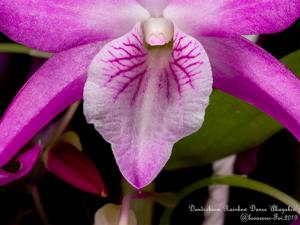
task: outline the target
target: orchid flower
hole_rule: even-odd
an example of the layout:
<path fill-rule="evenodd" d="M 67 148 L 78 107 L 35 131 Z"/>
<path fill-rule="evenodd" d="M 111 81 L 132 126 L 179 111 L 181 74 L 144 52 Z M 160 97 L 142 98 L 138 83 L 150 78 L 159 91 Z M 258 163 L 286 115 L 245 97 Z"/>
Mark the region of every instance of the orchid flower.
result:
<path fill-rule="evenodd" d="M 274 117 L 300 139 L 300 81 L 288 70 L 269 54 L 241 36 L 245 35 L 278 32 L 290 26 L 300 15 L 300 0 L 169 0 L 70 0 L 66 1 L 50 0 L 0 0 L 0 30 L 14 41 L 35 49 L 55 53 L 31 78 L 19 92 L 5 113 L 0 124 L 0 167 L 5 164 L 48 122 L 69 105 L 84 98 L 84 112 L 88 122 L 93 123 L 102 136 L 110 143 L 117 163 L 124 177 L 135 187 L 139 189 L 150 183 L 162 169 L 170 156 L 173 144 L 182 138 L 198 130 L 203 122 L 204 114 L 212 88 L 212 75 L 214 87 L 247 101 Z"/>

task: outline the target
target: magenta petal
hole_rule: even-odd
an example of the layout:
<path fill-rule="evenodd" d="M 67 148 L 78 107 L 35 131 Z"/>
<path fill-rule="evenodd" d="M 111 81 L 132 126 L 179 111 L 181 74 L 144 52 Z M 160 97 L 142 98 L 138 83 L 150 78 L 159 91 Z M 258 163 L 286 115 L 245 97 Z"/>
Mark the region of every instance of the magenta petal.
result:
<path fill-rule="evenodd" d="M 286 28 L 299 18 L 300 14 L 300 0 L 215 0 L 200 0 L 196 1 L 192 0 L 173 0 L 165 10 L 164 15 L 169 18 L 179 26 L 183 31 L 192 35 L 198 35 L 221 36 L 233 34 L 247 35 L 248 34 L 260 34 L 278 32 Z"/>
<path fill-rule="evenodd" d="M 88 66 L 91 60 L 101 47 L 102 43 L 97 43 L 79 47 L 55 55 L 44 64 L 31 78 L 23 87 L 19 92 L 3 116 L 0 122 L 0 166 L 2 166 L 10 160 L 22 146 L 26 143 L 46 124 L 59 113 L 67 107 L 82 98 L 83 87 L 86 80 Z"/>
<path fill-rule="evenodd" d="M 300 96 L 300 80 L 276 59 L 264 50 L 254 44 L 243 38 L 238 37 L 234 38 L 201 38 L 200 39 L 208 53 L 212 65 L 214 80 L 214 86 L 219 89 L 232 95 L 242 99 L 254 105 L 275 118 L 280 122 L 296 136 L 300 141 L 300 106 L 299 102 Z"/>
<path fill-rule="evenodd" d="M 84 191 L 92 193 L 104 197 L 108 196 L 107 195 L 106 189 L 102 179 L 97 169 L 93 163 L 82 153 L 72 145 L 68 143 L 59 143 L 53 147 L 48 150 L 45 159 L 46 166 L 47 170 L 53 173 L 66 182 Z"/>
<path fill-rule="evenodd" d="M 41 151 L 41 146 L 39 145 L 35 145 L 34 147 L 22 154 L 15 160 L 20 163 L 20 167 L 17 172 L 11 173 L 13 172 L 8 172 L 2 169 L 0 169 L 0 186 L 4 185 L 21 177 L 24 176 L 31 171 L 37 160 Z"/>
<path fill-rule="evenodd" d="M 9 37 L 15 41 L 36 49 L 47 51 L 56 52 L 92 42 L 99 41 L 121 36 L 130 30 L 137 22 L 142 20 L 148 16 L 148 12 L 144 9 L 134 0 L 121 0 L 117 1 L 109 0 L 39 0 L 0 0 L 0 31 L 4 33 Z"/>
<path fill-rule="evenodd" d="M 144 46 L 140 26 L 136 26 L 130 33 L 107 44 L 94 59 L 90 67 L 84 94 L 84 111 L 88 122 L 93 123 L 101 135 L 112 144 L 112 150 L 123 176 L 136 188 L 142 188 L 151 182 L 159 173 L 169 158 L 174 143 L 199 129 L 204 119 L 204 113 L 212 88 L 212 76 L 209 62 L 206 53 L 199 42 L 176 29 L 174 39 L 173 50 L 161 47 L 147 51 Z"/>

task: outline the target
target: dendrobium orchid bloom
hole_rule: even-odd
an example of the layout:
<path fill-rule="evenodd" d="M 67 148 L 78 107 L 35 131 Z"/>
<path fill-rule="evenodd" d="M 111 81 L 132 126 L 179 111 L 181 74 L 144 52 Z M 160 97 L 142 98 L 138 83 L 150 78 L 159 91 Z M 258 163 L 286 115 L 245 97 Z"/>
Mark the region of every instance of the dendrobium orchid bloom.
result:
<path fill-rule="evenodd" d="M 88 122 L 92 123 L 105 139 L 112 144 L 112 149 L 123 176 L 135 187 L 139 189 L 150 183 L 157 175 L 170 157 L 173 144 L 182 138 L 198 130 L 203 122 L 204 114 L 212 88 L 212 74 L 214 81 L 214 87 L 240 98 L 258 107 L 278 120 L 300 140 L 300 81 L 273 57 L 262 49 L 245 39 L 241 35 L 270 33 L 281 31 L 293 23 L 300 15 L 300 0 L 224 0 L 220 1 L 206 0 L 83 0 L 0 0 L 0 30 L 15 41 L 35 49 L 56 53 L 31 78 L 20 91 L 5 113 L 0 124 L 0 167 L 5 164 L 46 124 L 55 116 L 75 101 L 84 99 L 84 111 Z"/>

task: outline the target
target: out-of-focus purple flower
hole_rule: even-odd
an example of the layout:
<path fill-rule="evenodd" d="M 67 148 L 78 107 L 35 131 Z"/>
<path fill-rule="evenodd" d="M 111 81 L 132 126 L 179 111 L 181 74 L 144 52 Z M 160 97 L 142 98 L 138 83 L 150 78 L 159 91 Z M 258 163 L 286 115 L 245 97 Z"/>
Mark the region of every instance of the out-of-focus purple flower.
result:
<path fill-rule="evenodd" d="M 11 172 L 4 169 L 0 169 L 0 185 L 4 185 L 13 181 L 29 173 L 37 161 L 39 157 L 41 150 L 41 146 L 39 145 L 35 145 L 35 146 L 21 154 L 22 155 L 17 156 L 15 160 L 12 160 L 16 163 L 18 163 L 18 167 L 16 171 Z"/>
<path fill-rule="evenodd" d="M 23 87 L 7 110 L 0 123 L 0 167 L 9 161 L 23 145 L 57 114 L 74 102 L 84 98 L 84 109 L 86 117 L 112 146 L 116 160 L 123 175 L 135 188 L 142 188 L 154 179 L 168 160 L 174 143 L 199 129 L 204 119 L 204 113 L 212 87 L 212 73 L 215 87 L 255 105 L 278 120 L 290 130 L 296 137 L 300 138 L 300 81 L 273 57 L 262 49 L 245 39 L 240 35 L 272 33 L 281 31 L 290 25 L 300 16 L 300 0 L 205 1 L 187 0 L 130 0 L 126 1 L 98 0 L 72 0 L 68 1 L 48 0 L 0 0 L 0 30 L 15 41 L 36 49 L 57 53 L 42 66 Z"/>
<path fill-rule="evenodd" d="M 36 162 L 38 158 L 41 151 L 41 146 L 39 145 L 34 145 L 36 146 L 29 148 L 31 149 L 27 149 L 23 152 L 14 158 L 12 162 L 9 162 L 14 165 L 14 168 L 12 172 L 10 169 L 3 168 L 0 168 L 0 185 L 4 185 L 13 181 L 27 174 L 32 169 Z M 10 55 L 0 53 L 0 81 L 1 83 L 1 79 L 5 74 L 5 72 L 7 68 L 7 65 L 10 59 Z M 6 167 L 11 167 L 8 165 L 6 165 Z"/>
<path fill-rule="evenodd" d="M 257 147 L 252 149 L 238 154 L 237 157 L 235 165 L 239 172 L 242 174 L 248 175 L 256 168 L 257 164 L 257 156 L 259 149 L 259 147 Z"/>
<path fill-rule="evenodd" d="M 300 217 L 297 217 L 299 218 L 292 223 L 290 224 L 293 225 L 300 225 Z"/>

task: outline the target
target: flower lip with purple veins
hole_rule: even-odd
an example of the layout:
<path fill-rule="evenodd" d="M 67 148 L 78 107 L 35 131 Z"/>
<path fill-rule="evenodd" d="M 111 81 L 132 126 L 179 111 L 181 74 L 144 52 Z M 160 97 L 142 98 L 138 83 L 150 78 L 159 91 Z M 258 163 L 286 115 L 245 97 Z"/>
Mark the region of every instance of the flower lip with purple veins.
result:
<path fill-rule="evenodd" d="M 212 88 L 212 75 L 214 80 L 214 87 L 240 98 L 258 107 L 278 120 L 296 136 L 300 139 L 300 106 L 297 100 L 300 96 L 300 81 L 273 57 L 257 46 L 244 39 L 241 35 L 279 32 L 293 23 L 300 16 L 300 0 L 246 0 L 205 1 L 187 0 L 122 0 L 118 1 L 106 0 L 72 0 L 68 1 L 48 0 L 0 0 L 0 30 L 13 40 L 33 48 L 56 53 L 33 76 L 20 91 L 5 113 L 0 123 L 0 167 L 6 163 L 46 124 L 55 116 L 73 102 L 84 99 L 84 112 L 87 119 L 111 145 L 115 158 L 124 177 L 136 188 L 142 188 L 151 182 L 161 170 L 170 156 L 173 144 L 182 138 L 198 130 L 203 122 L 204 114 Z M 34 98 L 35 108 L 30 104 Z"/>
<path fill-rule="evenodd" d="M 124 176 L 136 187 L 142 187 L 152 181 L 162 168 L 169 157 L 174 143 L 182 138 L 198 130 L 204 119 L 204 110 L 208 103 L 208 98 L 212 89 L 212 77 L 208 58 L 199 42 L 175 29 L 172 49 L 161 47 L 157 47 L 150 50 L 146 49 L 143 42 L 141 27 L 139 23 L 126 35 L 107 44 L 96 56 L 89 67 L 88 76 L 84 91 L 84 111 L 88 122 L 93 123 L 98 131 L 111 144 L 117 162 Z"/>

